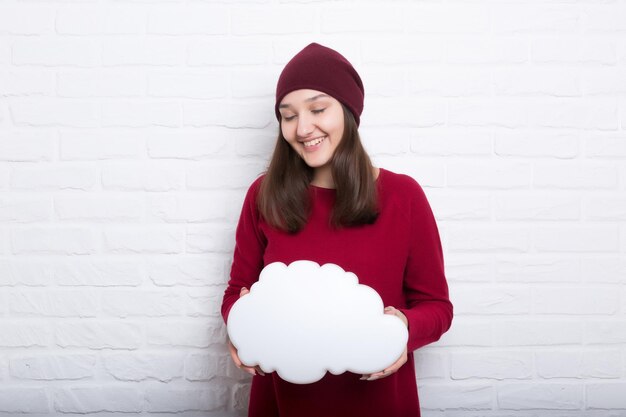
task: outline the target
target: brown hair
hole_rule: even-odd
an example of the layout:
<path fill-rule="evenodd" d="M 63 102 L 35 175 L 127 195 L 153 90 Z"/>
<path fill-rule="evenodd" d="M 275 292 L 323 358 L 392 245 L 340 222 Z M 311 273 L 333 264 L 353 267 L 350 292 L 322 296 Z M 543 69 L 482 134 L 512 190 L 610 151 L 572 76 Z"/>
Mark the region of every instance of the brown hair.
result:
<path fill-rule="evenodd" d="M 377 195 L 372 163 L 361 142 L 356 122 L 351 112 L 341 103 L 344 116 L 344 129 L 342 138 L 335 151 L 331 160 L 331 170 L 336 189 L 336 198 L 330 223 L 335 227 L 371 224 L 377 219 L 378 213 L 376 199 Z M 257 203 L 261 214 L 267 223 L 280 229 L 293 233 L 302 229 L 307 222 L 311 208 L 308 187 L 313 178 L 313 168 L 309 167 L 287 142 L 280 128 L 274 151 L 264 178 L 263 178 Z"/>

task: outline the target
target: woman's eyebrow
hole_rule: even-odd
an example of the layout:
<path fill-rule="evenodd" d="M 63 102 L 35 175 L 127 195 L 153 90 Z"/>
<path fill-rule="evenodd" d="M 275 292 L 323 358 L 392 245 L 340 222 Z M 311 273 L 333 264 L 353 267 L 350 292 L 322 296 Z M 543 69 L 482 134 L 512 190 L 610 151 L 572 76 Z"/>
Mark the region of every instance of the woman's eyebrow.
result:
<path fill-rule="evenodd" d="M 319 98 L 326 97 L 330 97 L 326 94 L 318 94 L 318 95 L 308 98 L 303 101 L 308 102 L 310 102 L 315 100 Z M 279 108 L 284 108 L 292 106 L 289 103 L 279 104 Z"/>

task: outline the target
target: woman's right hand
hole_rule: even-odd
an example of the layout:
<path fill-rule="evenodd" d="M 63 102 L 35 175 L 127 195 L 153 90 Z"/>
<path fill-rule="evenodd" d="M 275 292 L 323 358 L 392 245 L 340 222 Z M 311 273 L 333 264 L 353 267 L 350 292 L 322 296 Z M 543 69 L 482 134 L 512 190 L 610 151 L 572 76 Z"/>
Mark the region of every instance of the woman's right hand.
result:
<path fill-rule="evenodd" d="M 250 367 L 243 364 L 240 359 L 237 352 L 237 348 L 234 346 L 230 340 L 228 340 L 228 345 L 231 357 L 238 368 L 243 370 L 253 375 L 257 373 L 263 376 L 266 374 L 261 370 L 259 366 Z M 249 293 L 249 290 L 245 287 L 243 287 L 240 292 L 240 298 Z"/>

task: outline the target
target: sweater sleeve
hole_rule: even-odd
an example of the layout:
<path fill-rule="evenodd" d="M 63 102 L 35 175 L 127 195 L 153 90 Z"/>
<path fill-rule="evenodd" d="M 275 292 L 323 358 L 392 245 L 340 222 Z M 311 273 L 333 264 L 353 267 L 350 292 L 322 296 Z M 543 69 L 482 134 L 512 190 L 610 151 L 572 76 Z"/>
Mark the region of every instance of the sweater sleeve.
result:
<path fill-rule="evenodd" d="M 412 351 L 437 340 L 450 328 L 453 315 L 453 306 L 449 299 L 448 287 L 444 271 L 444 263 L 442 247 L 436 221 L 423 189 L 416 181 L 411 179 L 412 188 L 410 210 L 410 244 L 408 260 L 405 269 L 403 286 L 407 307 L 398 309 L 404 313 L 408 320 L 409 337 L 407 350 Z"/>
<path fill-rule="evenodd" d="M 235 246 L 230 273 L 230 278 L 224 293 L 221 309 L 223 320 L 227 323 L 229 313 L 232 306 L 239 298 L 240 291 L 242 287 L 250 288 L 258 279 L 263 266 L 263 256 L 266 243 L 266 239 L 259 227 L 259 212 L 256 203 L 259 188 L 262 176 L 252 183 L 246 194 L 235 234 Z"/>

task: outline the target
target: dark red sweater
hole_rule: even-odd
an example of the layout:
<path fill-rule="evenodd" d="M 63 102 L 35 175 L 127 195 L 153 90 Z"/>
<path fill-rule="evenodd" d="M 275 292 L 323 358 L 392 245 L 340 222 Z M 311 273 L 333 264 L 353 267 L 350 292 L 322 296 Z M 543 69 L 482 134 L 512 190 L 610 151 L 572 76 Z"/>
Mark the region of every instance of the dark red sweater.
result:
<path fill-rule="evenodd" d="M 224 295 L 222 307 L 223 319 L 227 322 L 230 309 L 239 296 L 241 287 L 250 288 L 257 279 L 264 265 L 278 261 L 288 264 L 296 260 L 307 259 L 321 264 L 334 263 L 358 276 L 359 282 L 375 289 L 380 295 L 385 306 L 395 306 L 407 316 L 409 323 L 408 360 L 394 375 L 374 381 L 359 381 L 360 376 L 349 372 L 336 376 L 329 373 L 321 380 L 312 384 L 301 385 L 285 382 L 274 373 L 253 376 L 248 416 L 261 417 L 342 417 L 351 416 L 368 417 L 415 417 L 420 415 L 415 373 L 413 351 L 438 339 L 451 325 L 453 310 L 448 294 L 441 243 L 435 218 L 421 186 L 411 177 L 381 169 L 377 182 L 380 214 L 375 224 L 334 230 L 327 225 L 335 197 L 335 190 L 311 186 L 310 191 L 313 204 L 312 214 L 305 228 L 293 236 L 271 227 L 260 218 L 255 202 L 261 178 L 254 181 L 247 193 L 236 233 L 236 244 L 229 283 Z"/>

